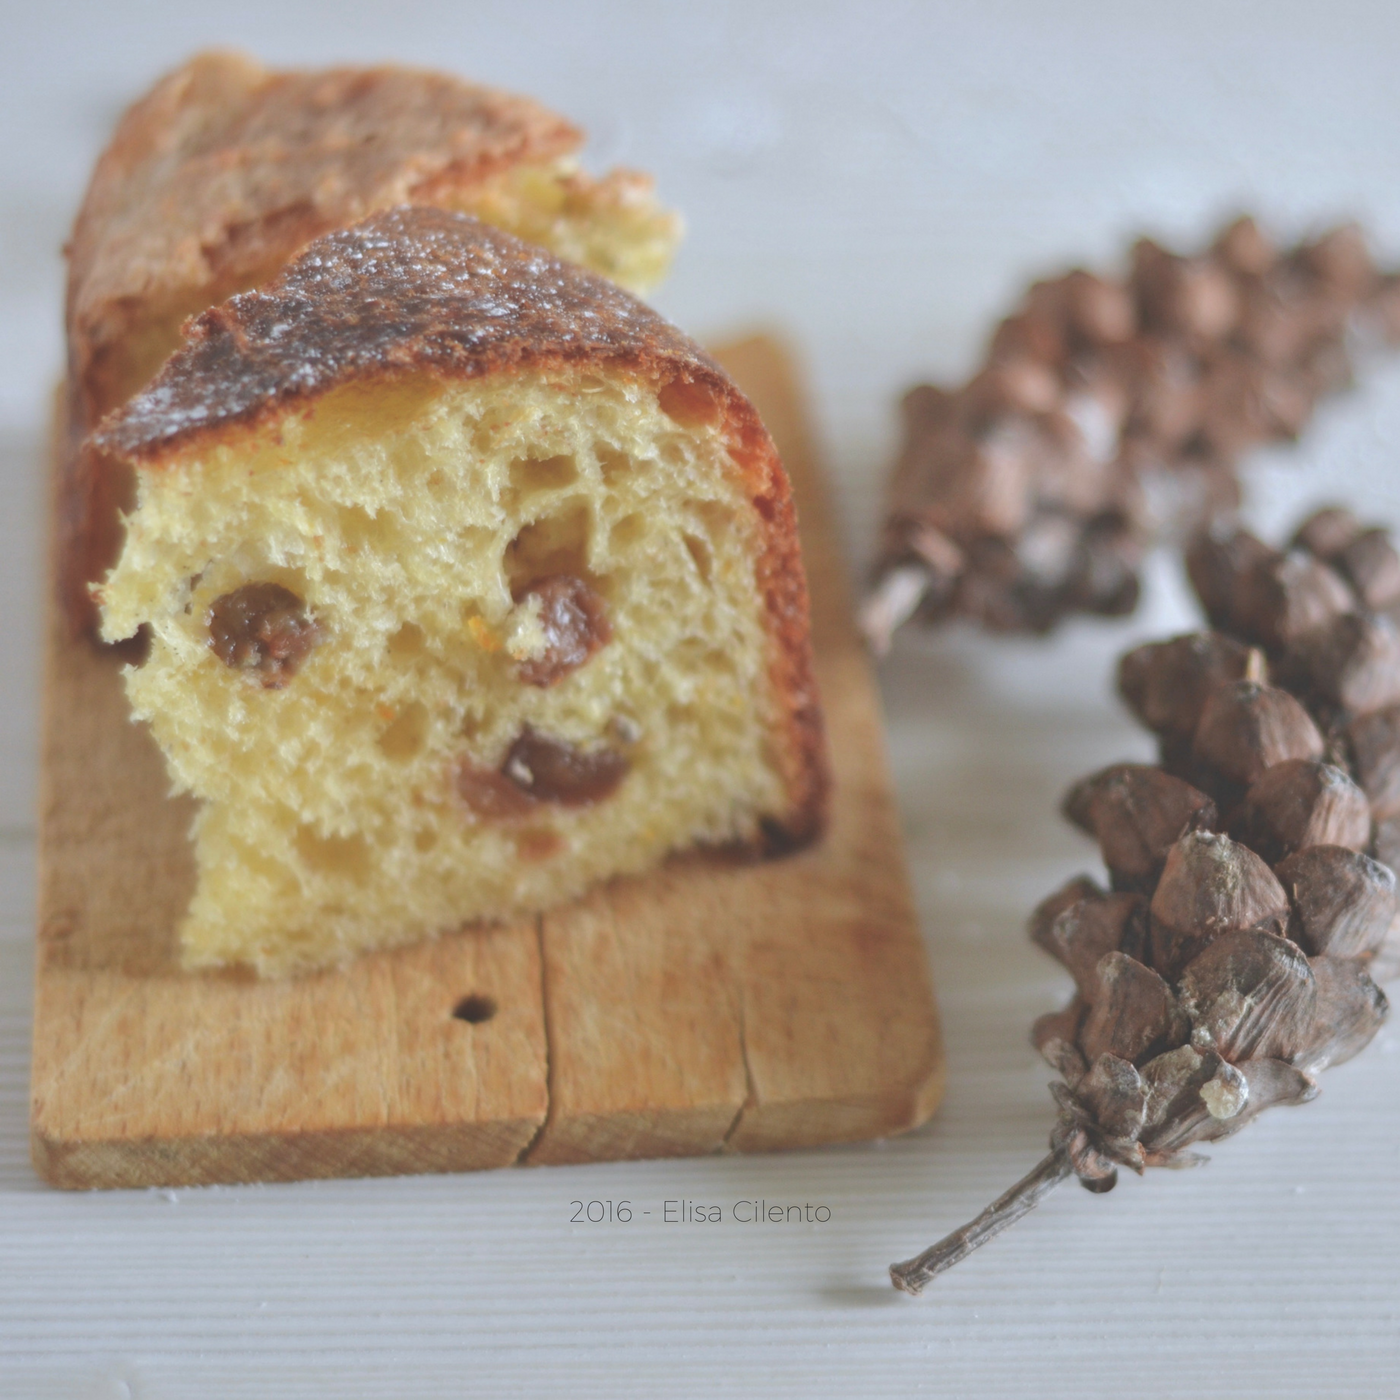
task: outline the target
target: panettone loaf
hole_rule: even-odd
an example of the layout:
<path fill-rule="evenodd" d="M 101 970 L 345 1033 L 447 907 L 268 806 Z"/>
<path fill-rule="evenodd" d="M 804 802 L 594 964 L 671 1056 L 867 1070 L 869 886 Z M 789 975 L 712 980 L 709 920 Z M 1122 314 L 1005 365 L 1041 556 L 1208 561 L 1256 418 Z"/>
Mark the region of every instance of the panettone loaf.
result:
<path fill-rule="evenodd" d="M 149 658 L 126 672 L 130 700 L 165 752 L 175 785 L 202 800 L 194 831 L 199 883 L 180 935 L 188 966 L 247 963 L 268 974 L 304 969 L 474 921 L 536 911 L 691 844 L 785 847 L 811 839 L 822 825 L 825 785 L 820 715 L 810 669 L 806 595 L 788 486 L 770 439 L 744 396 L 691 341 L 615 285 L 462 215 L 423 207 L 394 209 L 315 241 L 272 282 L 199 316 L 155 382 L 102 425 L 96 445 L 135 467 L 139 492 L 119 561 L 97 592 L 108 642 L 149 630 Z"/>
<path fill-rule="evenodd" d="M 620 169 L 598 180 L 581 173 L 574 160 L 583 135 L 565 120 L 532 101 L 436 73 L 392 67 L 275 72 L 237 53 L 206 53 L 168 75 L 126 113 L 96 167 L 70 240 L 67 306 L 70 472 L 94 479 L 64 494 L 91 512 L 64 518 L 65 607 L 79 629 L 92 621 L 86 587 L 111 565 L 121 542 L 116 513 L 130 504 L 130 482 L 107 461 L 77 457 L 76 446 L 98 421 L 147 383 L 177 344 L 184 319 L 274 276 L 308 240 L 400 203 L 428 204 L 469 212 L 641 291 L 661 279 L 679 233 L 678 219 L 655 203 L 648 177 Z"/>

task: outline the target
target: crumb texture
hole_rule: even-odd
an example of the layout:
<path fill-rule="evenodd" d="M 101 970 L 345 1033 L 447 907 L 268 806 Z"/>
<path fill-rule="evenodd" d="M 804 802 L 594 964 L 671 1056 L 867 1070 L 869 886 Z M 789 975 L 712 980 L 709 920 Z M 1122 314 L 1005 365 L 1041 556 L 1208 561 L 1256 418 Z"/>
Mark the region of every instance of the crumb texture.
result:
<path fill-rule="evenodd" d="M 180 935 L 189 966 L 246 963 L 273 975 L 342 961 L 359 950 L 427 937 L 471 920 L 505 918 L 550 906 L 613 874 L 643 870 L 680 846 L 759 840 L 765 820 L 787 816 L 790 765 L 771 625 L 756 574 L 765 525 L 718 421 L 705 423 L 699 403 L 644 378 L 557 365 L 461 381 L 426 375 L 346 383 L 249 431 L 195 440 L 178 461 L 143 470 L 122 558 L 100 593 L 108 639 L 150 628 L 150 658 L 126 676 L 134 714 L 151 724 L 177 786 L 202 800 L 194 831 L 199 883 Z"/>

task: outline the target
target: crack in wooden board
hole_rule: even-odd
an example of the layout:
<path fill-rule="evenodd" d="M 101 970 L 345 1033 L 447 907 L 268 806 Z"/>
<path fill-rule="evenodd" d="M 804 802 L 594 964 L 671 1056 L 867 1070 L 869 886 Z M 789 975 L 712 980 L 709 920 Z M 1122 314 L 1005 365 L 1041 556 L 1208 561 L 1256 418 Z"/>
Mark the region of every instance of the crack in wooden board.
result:
<path fill-rule="evenodd" d="M 172 932 L 192 888 L 188 800 L 168 798 L 164 764 L 145 730 L 130 723 L 115 661 L 69 641 L 51 617 L 46 655 L 31 1133 L 36 1170 L 63 1187 L 147 1186 L 407 1173 L 781 1148 L 886 1136 L 924 1122 L 942 1094 L 943 1062 L 933 995 L 907 879 L 873 683 L 853 625 L 841 557 L 789 359 L 774 340 L 758 336 L 717 352 L 769 424 L 794 482 L 813 604 L 813 636 L 835 776 L 832 830 L 815 849 L 759 865 L 687 856 L 644 878 L 615 881 L 575 905 L 513 927 L 466 931 L 415 947 L 362 957 L 345 969 L 282 983 L 178 971 Z M 477 1025 L 453 1017 L 453 1007 L 470 994 L 491 997 L 498 1012 Z"/>

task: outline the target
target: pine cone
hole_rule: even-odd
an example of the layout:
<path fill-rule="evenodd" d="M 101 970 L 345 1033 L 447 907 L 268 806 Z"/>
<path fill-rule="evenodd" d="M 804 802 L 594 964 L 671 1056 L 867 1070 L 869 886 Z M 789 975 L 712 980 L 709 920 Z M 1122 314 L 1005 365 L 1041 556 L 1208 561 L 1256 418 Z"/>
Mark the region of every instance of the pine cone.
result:
<path fill-rule="evenodd" d="M 1400 279 L 1377 274 L 1358 229 L 1350 224 L 1287 251 L 1278 251 L 1251 218 L 1228 224 L 1204 253 L 1183 258 L 1144 238 L 1133 247 L 1129 277 L 1120 281 L 1079 270 L 1031 286 L 1018 310 L 996 328 L 983 368 L 958 390 L 919 385 L 904 398 L 904 445 L 892 478 L 880 558 L 862 623 L 873 646 L 883 652 L 897 626 L 914 614 L 930 622 L 965 616 L 995 631 L 1048 631 L 1068 612 L 1124 615 L 1137 605 L 1139 561 L 1146 544 L 1162 531 L 1187 531 L 1238 506 L 1237 459 L 1259 443 L 1296 438 L 1320 396 L 1350 382 L 1346 332 L 1361 324 L 1390 342 L 1400 342 Z M 1383 550 L 1373 559 L 1365 542 L 1348 540 L 1354 554 L 1343 570 L 1377 595 L 1400 584 Z M 1270 617 L 1277 610 L 1266 595 L 1259 606 Z"/>
<path fill-rule="evenodd" d="M 1400 863 L 1400 555 L 1384 528 L 1363 525 L 1349 510 L 1331 505 L 1314 512 L 1298 527 L 1285 550 L 1275 550 L 1240 528 L 1200 534 L 1187 552 L 1188 573 L 1210 620 L 1220 630 L 1190 644 L 1238 656 L 1242 648 L 1258 647 L 1276 679 L 1308 711 L 1323 745 L 1320 751 L 1296 756 L 1321 758 L 1345 771 L 1364 795 L 1372 824 L 1371 854 L 1388 865 Z M 1185 640 L 1140 649 L 1124 660 L 1119 687 L 1139 718 L 1159 734 L 1164 768 L 1192 780 L 1220 801 L 1231 802 L 1225 773 L 1198 758 L 1195 736 L 1183 737 L 1190 720 L 1190 703 L 1170 689 L 1190 685 L 1208 669 L 1184 656 Z M 1400 950 L 1382 954 L 1386 975 L 1400 968 Z"/>
<path fill-rule="evenodd" d="M 1190 1165 L 1199 1160 L 1189 1147 L 1231 1135 L 1267 1106 L 1304 1102 L 1317 1094 L 1316 1073 L 1355 1054 L 1370 1040 L 1386 1015 L 1387 1003 L 1366 967 L 1400 915 L 1395 878 L 1389 868 L 1353 850 L 1330 844 L 1305 847 L 1272 870 L 1257 853 L 1224 833 L 1190 830 L 1171 845 L 1151 899 L 1074 886 L 1051 897 L 1032 918 L 1032 937 L 1074 974 L 1078 991 L 1068 1009 L 1039 1019 L 1032 1040 L 1065 1081 L 1052 1087 L 1062 1111 L 1052 1141 L 1086 1185 L 1107 1190 L 1119 1166 Z"/>
<path fill-rule="evenodd" d="M 1333 514 L 1312 516 L 1294 538 L 1301 548 L 1282 556 L 1243 534 L 1211 541 L 1192 572 L 1215 621 L 1239 634 L 1199 633 L 1137 648 L 1119 662 L 1119 690 L 1134 713 L 1160 737 L 1161 765 L 1116 764 L 1075 784 L 1064 801 L 1065 815 L 1099 841 L 1111 888 L 1079 876 L 1040 904 L 1029 922 L 1032 941 L 1065 965 L 1077 987 L 1069 1007 L 1038 1019 L 1031 1039 L 1063 1080 L 1051 1087 L 1060 1110 L 1046 1160 L 972 1224 L 891 1272 L 896 1286 L 913 1293 L 1030 1208 L 1070 1174 L 1095 1192 L 1112 1188 L 1119 1169 L 1194 1165 L 1196 1145 L 1230 1136 L 1267 1107 L 1305 1102 L 1317 1094 L 1317 1074 L 1364 1049 L 1385 1018 L 1388 1003 L 1373 978 L 1400 971 L 1400 893 L 1383 844 L 1387 821 L 1400 815 L 1400 697 L 1393 701 L 1387 642 L 1388 619 L 1365 608 L 1363 588 L 1333 562 L 1363 534 L 1373 559 L 1389 541 Z M 1268 682 L 1265 646 L 1285 675 L 1302 678 L 1298 691 Z M 1317 658 L 1323 656 L 1356 673 L 1346 685 Z M 1388 702 L 1378 709 L 1351 708 L 1357 697 Z"/>

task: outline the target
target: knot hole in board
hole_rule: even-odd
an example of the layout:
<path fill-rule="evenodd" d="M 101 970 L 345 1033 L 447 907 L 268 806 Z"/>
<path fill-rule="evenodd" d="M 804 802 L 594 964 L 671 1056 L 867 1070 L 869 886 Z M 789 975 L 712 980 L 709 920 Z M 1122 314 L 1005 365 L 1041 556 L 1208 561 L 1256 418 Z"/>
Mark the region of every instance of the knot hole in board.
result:
<path fill-rule="evenodd" d="M 461 999 L 454 1008 L 452 1014 L 454 1018 L 474 1025 L 483 1023 L 493 1018 L 498 1010 L 496 1001 L 490 996 L 473 993 Z"/>

